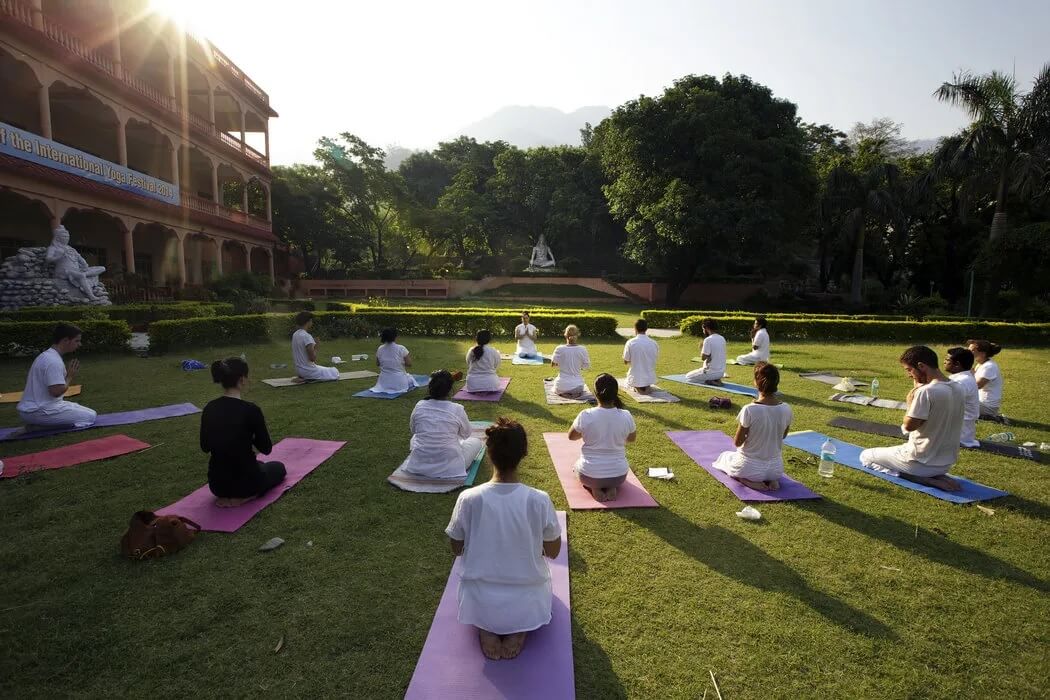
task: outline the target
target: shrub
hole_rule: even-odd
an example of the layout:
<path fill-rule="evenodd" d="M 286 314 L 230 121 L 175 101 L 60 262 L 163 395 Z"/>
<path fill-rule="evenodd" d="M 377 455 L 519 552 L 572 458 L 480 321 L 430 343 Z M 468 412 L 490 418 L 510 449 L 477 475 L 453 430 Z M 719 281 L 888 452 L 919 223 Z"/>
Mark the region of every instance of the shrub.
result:
<path fill-rule="evenodd" d="M 448 308 L 406 311 L 394 307 L 390 309 L 358 309 L 356 315 L 368 319 L 377 328 L 392 326 L 397 328 L 401 334 L 432 336 L 436 335 L 473 336 L 478 329 L 487 328 L 496 336 L 509 336 L 520 322 L 520 314 L 516 311 L 486 309 L 466 310 Z M 597 337 L 615 336 L 616 320 L 613 316 L 583 312 L 569 312 L 562 310 L 543 311 L 533 310 L 530 320 L 536 326 L 540 337 L 560 337 L 566 325 L 576 324 L 584 336 Z"/>
<path fill-rule="evenodd" d="M 35 355 L 50 346 L 52 333 L 55 327 L 55 321 L 0 321 L 0 355 L 11 356 Z M 131 334 L 130 328 L 124 320 L 77 320 L 76 324 L 83 332 L 83 343 L 79 352 L 127 352 Z"/>
<path fill-rule="evenodd" d="M 215 302 L 206 303 L 192 302 L 176 302 L 172 303 L 140 303 L 106 306 L 68 306 L 32 307 L 11 311 L 0 312 L 0 320 L 25 321 L 68 321 L 75 322 L 86 319 L 96 319 L 123 320 L 132 325 L 145 325 L 158 320 L 205 317 L 231 314 L 234 310 L 232 304 Z"/>
<path fill-rule="evenodd" d="M 797 319 L 844 319 L 867 320 L 907 320 L 907 316 L 900 314 L 893 315 L 851 314 L 792 313 L 766 313 L 742 310 L 643 310 L 640 315 L 654 328 L 674 328 L 679 326 L 684 319 L 693 316 L 706 316 L 714 318 L 724 318 L 740 316 L 747 316 L 752 319 L 758 315 L 763 315 L 769 320 L 771 325 L 775 321 Z"/>

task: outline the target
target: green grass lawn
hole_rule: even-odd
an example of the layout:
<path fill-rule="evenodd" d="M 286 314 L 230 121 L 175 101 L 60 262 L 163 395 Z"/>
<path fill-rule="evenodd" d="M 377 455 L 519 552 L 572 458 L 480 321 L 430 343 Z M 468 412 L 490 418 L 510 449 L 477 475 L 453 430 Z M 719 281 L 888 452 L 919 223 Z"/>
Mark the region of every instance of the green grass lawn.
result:
<path fill-rule="evenodd" d="M 1049 467 L 967 450 L 955 472 L 1016 495 L 988 503 L 995 515 L 933 499 L 840 466 L 832 480 L 818 478 L 815 458 L 787 449 L 788 473 L 826 496 L 822 501 L 759 505 L 764 520 L 751 524 L 733 515 L 743 505 L 667 440 L 665 430 L 734 429 L 736 412 L 708 409 L 708 390 L 667 383 L 681 404 L 627 404 L 638 422 L 639 440 L 628 448 L 632 467 L 661 505 L 660 509 L 569 513 L 568 526 L 576 687 L 583 698 L 714 698 L 707 671 L 715 671 L 724 697 L 1044 697 L 1050 684 Z M 405 692 L 452 563 L 443 532 L 456 496 L 400 493 L 384 481 L 408 451 L 408 416 L 420 394 L 393 401 L 351 399 L 369 380 L 279 389 L 256 383 L 247 398 L 262 406 L 275 440 L 287 436 L 347 440 L 347 446 L 235 534 L 204 534 L 188 550 L 168 558 L 140 563 L 120 559 L 117 543 L 133 511 L 164 506 L 205 483 L 206 459 L 197 445 L 198 416 L 0 445 L 0 455 L 19 454 L 123 432 L 156 446 L 139 454 L 0 482 L 0 563 L 4 593 L 0 608 L 0 697 L 11 698 L 73 696 L 302 697 L 398 698 Z M 288 374 L 268 365 L 291 360 L 284 344 L 203 350 L 156 358 L 84 357 L 81 401 L 103 413 L 191 400 L 201 406 L 219 393 L 205 372 L 185 373 L 177 365 L 185 356 L 208 360 L 245 351 L 258 379 Z M 894 423 L 896 412 L 827 402 L 832 387 L 798 378 L 798 371 L 825 370 L 880 379 L 882 396 L 903 397 L 909 384 L 896 362 L 896 345 L 774 344 L 774 361 L 784 364 L 782 390 L 796 414 L 794 429 L 821 429 L 836 414 Z M 567 508 L 540 433 L 566 430 L 579 408 L 544 404 L 541 381 L 551 368 L 504 366 L 500 371 L 514 378 L 501 404 L 467 403 L 470 418 L 517 417 L 529 431 L 531 450 L 523 466 L 523 480 L 550 493 L 558 509 Z M 1007 349 L 1000 357 L 1006 380 L 1004 411 L 1016 418 L 1047 425 L 1050 349 Z M 417 371 L 461 365 L 469 341 L 408 338 Z M 696 338 L 661 340 L 660 373 L 687 371 L 697 350 Z M 622 373 L 620 340 L 587 342 L 595 369 Z M 0 389 L 21 389 L 29 359 L 0 362 Z M 324 342 L 321 356 L 375 351 L 374 341 Z M 648 466 L 671 466 L 678 479 L 664 483 L 643 476 Z M 830 429 L 839 437 L 866 445 L 889 444 L 882 438 Z M 1019 439 L 1050 440 L 1045 429 L 1016 427 Z M 275 535 L 288 543 L 269 555 L 255 549 Z M 0 406 L 0 425 L 16 424 L 14 405 Z M 733 367 L 732 381 L 747 382 L 749 369 Z M 981 422 L 981 438 L 1001 428 Z M 739 339 L 730 343 L 730 354 L 746 350 Z M 492 474 L 486 461 L 478 482 Z"/>

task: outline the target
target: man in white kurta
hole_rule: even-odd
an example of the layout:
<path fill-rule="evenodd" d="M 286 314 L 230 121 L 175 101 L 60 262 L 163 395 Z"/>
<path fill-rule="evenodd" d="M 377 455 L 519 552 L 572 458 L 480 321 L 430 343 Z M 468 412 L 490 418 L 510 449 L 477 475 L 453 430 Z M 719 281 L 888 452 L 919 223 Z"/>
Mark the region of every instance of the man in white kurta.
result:
<path fill-rule="evenodd" d="M 963 388 L 964 404 L 964 416 L 960 442 L 960 446 L 974 448 L 980 446 L 980 442 L 976 439 L 976 424 L 980 414 L 979 390 L 972 369 L 974 359 L 971 351 L 960 347 L 955 347 L 948 350 L 945 357 L 945 371 L 949 373 L 950 381 L 957 383 Z"/>
<path fill-rule="evenodd" d="M 67 323 L 58 323 L 53 334 L 53 345 L 36 357 L 30 369 L 22 398 L 16 407 L 20 420 L 31 426 L 67 426 L 82 428 L 93 425 L 98 417 L 94 410 L 62 398 L 72 383 L 79 368 L 78 360 L 72 360 L 67 368 L 62 359 L 63 354 L 74 352 L 81 346 L 81 330 Z"/>
<path fill-rule="evenodd" d="M 333 381 L 339 379 L 339 372 L 337 368 L 316 365 L 317 342 L 310 333 L 313 322 L 313 314 L 307 311 L 302 311 L 296 317 L 296 322 L 299 327 L 292 335 L 292 352 L 298 378 L 307 381 Z"/>
<path fill-rule="evenodd" d="M 516 344 L 515 354 L 523 358 L 528 358 L 537 357 L 539 353 L 535 342 L 538 331 L 537 327 L 530 322 L 530 316 L 528 312 L 523 312 L 521 316 L 521 323 L 517 325 L 514 331 L 514 335 L 517 345 Z"/>
<path fill-rule="evenodd" d="M 656 365 L 659 353 L 659 345 L 647 335 L 647 322 L 643 319 L 638 319 L 635 324 L 636 335 L 628 340 L 625 344 L 622 359 L 629 366 L 626 381 L 627 386 L 643 393 L 648 393 L 650 386 L 656 384 Z"/>
<path fill-rule="evenodd" d="M 722 383 L 726 366 L 726 342 L 724 337 L 719 334 L 717 322 L 713 319 L 704 319 L 702 323 L 702 329 L 705 335 L 701 348 L 702 367 L 687 373 L 686 378 L 692 382 L 717 385 Z"/>
<path fill-rule="evenodd" d="M 770 343 L 766 319 L 763 317 L 757 317 L 754 322 L 752 330 L 752 348 L 751 352 L 736 357 L 736 364 L 741 365 L 753 365 L 760 361 L 768 362 L 770 357 Z"/>

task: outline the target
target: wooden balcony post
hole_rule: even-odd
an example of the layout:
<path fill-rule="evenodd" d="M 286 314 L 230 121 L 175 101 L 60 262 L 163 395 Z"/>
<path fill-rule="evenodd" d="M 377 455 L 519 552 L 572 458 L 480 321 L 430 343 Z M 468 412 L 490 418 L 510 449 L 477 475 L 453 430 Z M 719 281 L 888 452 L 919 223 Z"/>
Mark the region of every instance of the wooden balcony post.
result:
<path fill-rule="evenodd" d="M 41 135 L 48 139 L 52 138 L 51 114 L 49 96 L 49 89 L 46 85 L 40 87 L 38 91 Z"/>
<path fill-rule="evenodd" d="M 128 163 L 126 133 L 126 123 L 122 120 L 118 120 L 118 127 L 117 141 L 118 151 L 118 160 L 121 166 L 127 167 Z"/>
<path fill-rule="evenodd" d="M 136 274 L 133 234 L 132 229 L 125 229 L 123 233 L 124 244 L 125 266 L 126 272 L 132 274 Z"/>
<path fill-rule="evenodd" d="M 32 24 L 33 28 L 39 31 L 44 31 L 42 0 L 32 0 Z"/>
<path fill-rule="evenodd" d="M 217 204 L 221 203 L 220 197 L 217 167 L 213 162 L 211 175 L 212 183 L 212 188 L 213 202 Z"/>

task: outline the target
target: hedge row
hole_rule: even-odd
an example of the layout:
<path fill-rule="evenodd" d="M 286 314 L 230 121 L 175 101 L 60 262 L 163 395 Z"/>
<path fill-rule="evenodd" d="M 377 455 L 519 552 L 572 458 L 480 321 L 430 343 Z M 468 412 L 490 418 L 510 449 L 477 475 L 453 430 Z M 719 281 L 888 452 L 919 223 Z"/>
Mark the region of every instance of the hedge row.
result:
<path fill-rule="evenodd" d="M 439 306 L 370 306 L 366 304 L 360 304 L 341 302 L 332 302 L 328 304 L 328 311 L 349 311 L 353 312 L 366 311 L 415 312 L 437 312 L 441 311 L 460 312 L 493 313 L 498 312 L 519 314 L 524 310 L 529 311 L 531 315 L 549 313 L 567 313 L 580 314 L 587 313 L 587 309 L 577 308 L 554 308 L 525 306 L 521 307 L 479 307 L 465 306 L 461 307 Z"/>
<path fill-rule="evenodd" d="M 122 320 L 132 325 L 148 324 L 158 320 L 208 317 L 233 314 L 233 305 L 228 303 L 214 302 L 175 302 L 171 303 L 137 303 L 121 305 L 101 306 L 30 307 L 17 310 L 0 312 L 0 320 L 23 321 L 67 321 L 76 322 L 82 319 L 99 319 L 103 317 L 113 320 Z"/>
<path fill-rule="evenodd" d="M 520 323 L 520 314 L 515 311 L 486 309 L 467 311 L 456 308 L 444 308 L 437 310 L 403 312 L 398 309 L 370 309 L 358 309 L 356 316 L 368 320 L 378 328 L 390 326 L 396 327 L 401 334 L 432 336 L 436 335 L 473 336 L 478 329 L 487 328 L 496 336 L 511 336 L 515 327 Z M 558 309 L 532 315 L 529 321 L 537 327 L 538 335 L 545 337 L 560 337 L 568 324 L 576 324 L 584 337 L 615 337 L 616 317 L 608 315 L 568 311 Z"/>
<path fill-rule="evenodd" d="M 771 322 L 783 319 L 793 320 L 804 319 L 841 319 L 895 321 L 905 321 L 910 319 L 905 315 L 841 314 L 795 313 L 788 312 L 780 313 L 761 313 L 739 310 L 642 310 L 641 315 L 648 323 L 650 327 L 659 328 L 674 328 L 679 326 L 683 320 L 692 316 L 700 316 L 716 318 L 741 317 L 746 316 L 752 319 L 759 315 L 763 315 Z"/>
<path fill-rule="evenodd" d="M 0 321 L 0 356 L 18 356 L 35 355 L 50 346 L 55 325 L 54 321 Z M 77 323 L 83 332 L 81 352 L 104 352 L 127 351 L 131 333 L 129 325 L 123 320 L 85 320 Z"/>
<path fill-rule="evenodd" d="M 1050 345 L 1050 323 L 1032 324 L 973 321 L 969 322 L 948 321 L 934 322 L 839 319 L 778 319 L 776 325 L 770 327 L 773 340 L 856 341 L 892 342 L 908 345 L 925 342 L 950 343 L 960 344 L 971 338 L 982 338 L 1006 345 Z M 728 337 L 749 337 L 753 316 L 737 316 L 717 319 L 720 333 Z M 705 316 L 693 316 L 683 320 L 680 326 L 683 333 L 702 337 L 701 323 Z"/>

